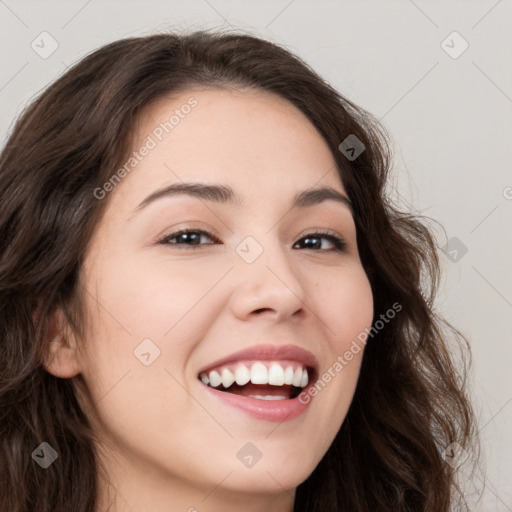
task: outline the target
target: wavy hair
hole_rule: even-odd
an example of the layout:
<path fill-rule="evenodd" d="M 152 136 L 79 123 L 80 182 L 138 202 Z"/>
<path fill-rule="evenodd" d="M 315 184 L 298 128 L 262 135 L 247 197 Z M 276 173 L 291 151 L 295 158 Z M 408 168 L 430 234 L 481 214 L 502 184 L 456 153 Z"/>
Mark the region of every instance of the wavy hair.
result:
<path fill-rule="evenodd" d="M 328 451 L 309 477 L 297 487 L 294 511 L 323 512 L 347 511 L 358 512 L 448 512 L 463 496 L 457 481 L 457 471 L 442 458 L 443 449 L 456 442 L 466 451 L 476 445 L 475 417 L 466 388 L 471 358 L 467 339 L 440 316 L 433 306 L 441 274 L 438 248 L 433 232 L 423 216 L 402 211 L 392 203 L 385 190 L 392 163 L 389 135 L 376 118 L 344 97 L 319 76 L 305 62 L 281 46 L 248 34 L 201 31 L 185 34 L 160 34 L 120 40 L 104 46 L 82 59 L 33 100 L 14 125 L 0 157 L 0 509 L 4 512 L 91 512 L 98 503 L 98 459 L 94 447 L 95 434 L 78 401 L 74 379 L 55 378 L 43 367 L 52 312 L 59 306 L 79 337 L 84 331 L 84 292 L 78 281 L 89 242 L 109 200 L 98 200 L 94 193 L 122 165 L 130 151 L 134 125 L 143 109 L 158 99 L 193 87 L 250 88 L 278 94 L 303 112 L 327 142 L 337 165 L 336 169 L 353 204 L 359 254 L 373 291 L 375 318 L 398 302 L 403 309 L 386 327 L 368 339 L 356 390 L 348 414 Z M 43 440 L 58 448 L 59 460 L 43 472 L 30 455 Z M 365 146 L 364 152 L 352 162 L 338 148 L 348 135 L 355 135 Z M 463 357 L 456 365 L 449 339 L 454 339 Z"/>

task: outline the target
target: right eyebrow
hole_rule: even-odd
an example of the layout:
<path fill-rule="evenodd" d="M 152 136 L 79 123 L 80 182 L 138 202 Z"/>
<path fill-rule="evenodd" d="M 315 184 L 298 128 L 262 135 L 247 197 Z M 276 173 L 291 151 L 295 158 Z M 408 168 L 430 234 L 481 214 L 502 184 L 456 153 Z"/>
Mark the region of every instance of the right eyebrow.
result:
<path fill-rule="evenodd" d="M 145 198 L 132 213 L 138 212 L 157 200 L 166 197 L 170 197 L 178 195 L 185 195 L 219 203 L 228 204 L 232 204 L 238 208 L 242 206 L 243 200 L 231 187 L 220 184 L 190 183 L 175 183 L 155 191 Z M 352 204 L 349 198 L 342 193 L 329 186 L 307 189 L 295 195 L 292 200 L 291 209 L 310 207 L 328 200 L 335 201 L 349 208 L 352 214 Z"/>

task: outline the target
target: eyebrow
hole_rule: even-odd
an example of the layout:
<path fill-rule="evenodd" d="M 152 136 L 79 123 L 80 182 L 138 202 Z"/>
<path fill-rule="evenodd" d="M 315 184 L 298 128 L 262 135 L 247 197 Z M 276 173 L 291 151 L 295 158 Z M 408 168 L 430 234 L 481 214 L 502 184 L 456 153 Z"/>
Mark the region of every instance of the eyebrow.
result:
<path fill-rule="evenodd" d="M 230 204 L 239 208 L 243 205 L 243 200 L 231 187 L 219 184 L 187 183 L 182 182 L 170 185 L 155 191 L 145 198 L 136 208 L 132 213 L 135 213 L 143 209 L 158 199 L 180 195 L 184 195 L 223 204 Z M 329 186 L 323 186 L 318 188 L 313 188 L 307 189 L 295 195 L 292 201 L 291 209 L 310 207 L 321 203 L 328 200 L 335 201 L 349 208 L 352 214 L 352 204 L 349 198 L 340 192 Z"/>

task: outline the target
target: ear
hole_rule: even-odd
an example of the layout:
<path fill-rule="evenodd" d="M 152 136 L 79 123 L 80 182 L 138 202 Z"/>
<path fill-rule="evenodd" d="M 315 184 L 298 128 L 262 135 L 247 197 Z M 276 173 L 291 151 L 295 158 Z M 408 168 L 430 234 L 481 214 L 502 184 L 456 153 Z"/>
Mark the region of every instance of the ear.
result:
<path fill-rule="evenodd" d="M 45 340 L 45 355 L 43 365 L 49 373 L 57 377 L 64 378 L 72 378 L 80 373 L 80 361 L 77 340 L 69 327 L 62 310 L 59 307 L 52 315 L 49 325 L 47 336 Z"/>

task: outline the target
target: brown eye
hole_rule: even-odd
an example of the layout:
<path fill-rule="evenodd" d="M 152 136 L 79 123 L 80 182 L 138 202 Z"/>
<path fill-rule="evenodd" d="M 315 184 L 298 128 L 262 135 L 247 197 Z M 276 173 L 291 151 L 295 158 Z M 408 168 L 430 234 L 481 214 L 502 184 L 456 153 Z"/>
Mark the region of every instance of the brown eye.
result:
<path fill-rule="evenodd" d="M 334 234 L 325 232 L 316 232 L 307 235 L 298 242 L 296 243 L 302 242 L 309 245 L 308 249 L 327 251 L 345 251 L 347 243 L 340 237 Z M 334 249 L 321 249 L 322 240 L 327 240 L 334 245 Z"/>
<path fill-rule="evenodd" d="M 180 248 L 191 249 L 205 245 L 211 245 L 221 243 L 218 239 L 210 233 L 204 230 L 198 229 L 183 229 L 165 236 L 157 242 L 160 244 L 179 246 Z M 341 252 L 346 249 L 346 242 L 339 236 L 329 232 L 315 232 L 305 236 L 298 241 L 295 245 L 302 243 L 306 245 L 305 249 L 323 252 L 327 252 L 336 251 Z M 331 248 L 322 248 L 322 240 L 327 240 L 335 247 Z M 202 236 L 214 241 L 213 243 L 201 244 Z"/>
<path fill-rule="evenodd" d="M 201 243 L 201 237 L 205 236 L 205 237 L 216 240 L 215 237 L 206 231 L 198 229 L 184 229 L 171 234 L 167 235 L 157 243 L 184 246 L 197 246 L 206 245 Z M 213 245 L 211 244 L 206 244 L 207 245 Z"/>

